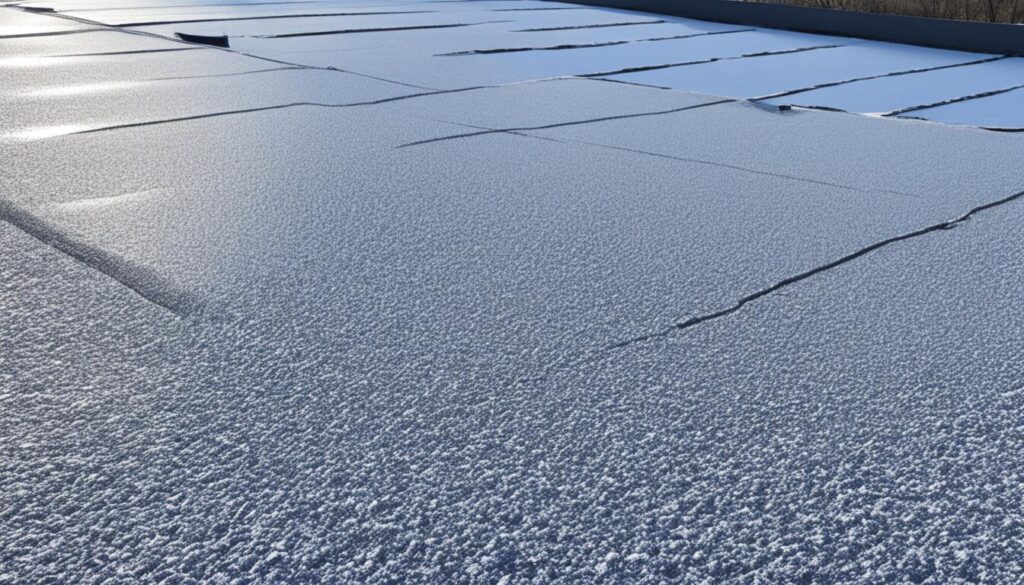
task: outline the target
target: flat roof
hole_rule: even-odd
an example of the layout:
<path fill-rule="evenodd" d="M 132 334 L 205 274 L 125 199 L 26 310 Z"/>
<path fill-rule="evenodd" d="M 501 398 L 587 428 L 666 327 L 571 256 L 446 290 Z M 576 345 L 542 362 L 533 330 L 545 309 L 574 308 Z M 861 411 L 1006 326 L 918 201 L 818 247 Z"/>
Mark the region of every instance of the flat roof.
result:
<path fill-rule="evenodd" d="M 1020 60 L 536 1 L 219 2 L 39 1 L 54 13 L 0 9 L 0 376 L 0 461 L 4 469 L 0 572 L 17 582 L 88 581 L 116 573 L 134 581 L 413 582 L 872 582 L 910 580 L 1014 582 L 1022 569 L 1014 540 L 1024 493 L 1020 414 L 1024 401 L 1021 209 L 1024 197 L 1024 134 L 986 130 L 1022 126 L 1015 90 L 964 99 L 1023 83 Z M 181 41 L 174 34 L 228 35 L 229 50 Z"/>

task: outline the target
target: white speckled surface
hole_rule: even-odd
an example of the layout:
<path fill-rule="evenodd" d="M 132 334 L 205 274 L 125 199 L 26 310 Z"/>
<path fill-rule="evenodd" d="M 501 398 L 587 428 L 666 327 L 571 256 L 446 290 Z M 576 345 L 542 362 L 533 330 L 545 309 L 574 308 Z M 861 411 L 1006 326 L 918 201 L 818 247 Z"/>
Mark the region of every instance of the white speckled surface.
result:
<path fill-rule="evenodd" d="M 292 38 L 293 47 L 366 42 L 281 62 L 119 30 L 0 39 L 0 541 L 0 584 L 45 583 L 1018 583 L 1023 575 L 1022 348 L 1024 140 L 1019 134 L 832 112 L 775 109 L 728 98 L 590 79 L 530 80 L 492 87 L 492 76 L 578 62 L 582 48 L 437 58 L 388 39 L 407 34 L 433 51 L 506 46 L 513 24 L 490 39 L 473 27 Z M 154 3 L 58 1 L 51 6 L 105 23 L 305 12 L 306 4 Z M 531 24 L 623 18 L 614 10 L 505 10 L 562 7 L 551 2 L 418 3 L 447 18 L 484 12 Z M 613 27 L 544 33 L 547 42 L 615 39 Z M 586 66 L 648 62 L 636 37 L 618 37 L 629 50 Z M 459 65 L 492 57 L 519 61 L 505 69 Z M 690 38 L 723 48 L 747 33 Z M 333 1 L 316 3 L 316 10 L 371 8 Z M 245 21 L 319 26 L 314 18 Z M 348 71 L 311 68 L 344 56 Z M 617 35 L 675 25 L 623 26 Z M 725 26 L 689 22 L 691 32 Z"/>

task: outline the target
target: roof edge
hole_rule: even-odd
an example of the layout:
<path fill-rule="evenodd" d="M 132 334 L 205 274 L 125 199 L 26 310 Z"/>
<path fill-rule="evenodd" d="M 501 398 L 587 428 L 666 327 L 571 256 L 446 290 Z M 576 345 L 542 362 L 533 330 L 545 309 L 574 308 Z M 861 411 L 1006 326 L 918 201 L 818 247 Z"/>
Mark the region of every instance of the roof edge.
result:
<path fill-rule="evenodd" d="M 754 3 L 735 0 L 567 0 L 576 4 L 632 10 L 712 21 L 892 42 L 936 48 L 1007 55 L 1024 55 L 1024 25 L 953 20 L 793 6 L 778 4 Z"/>

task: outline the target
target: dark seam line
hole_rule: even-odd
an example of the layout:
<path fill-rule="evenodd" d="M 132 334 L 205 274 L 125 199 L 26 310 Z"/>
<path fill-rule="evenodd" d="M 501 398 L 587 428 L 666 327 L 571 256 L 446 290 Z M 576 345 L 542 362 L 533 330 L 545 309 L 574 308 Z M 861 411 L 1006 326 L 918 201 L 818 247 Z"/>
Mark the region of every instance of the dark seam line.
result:
<path fill-rule="evenodd" d="M 216 112 L 187 116 L 113 125 L 87 129 L 69 133 L 63 136 L 68 136 L 142 127 L 213 118 L 218 117 L 267 111 L 305 106 L 328 107 L 342 107 L 334 105 L 311 102 L 295 102 L 291 103 L 260 107 Z"/>
<path fill-rule="evenodd" d="M 818 50 L 832 49 L 841 47 L 844 45 L 822 45 L 777 51 L 758 52 L 728 57 L 713 57 L 705 59 L 684 62 L 626 68 L 614 71 L 582 74 L 576 75 L 580 77 L 599 77 L 617 75 L 679 67 L 699 65 L 717 62 L 753 58 L 799 53 Z"/>
<path fill-rule="evenodd" d="M 952 104 L 998 95 L 1015 91 L 1024 88 L 1024 84 L 1011 87 L 978 93 L 924 105 L 920 105 L 908 107 L 882 114 L 882 116 L 887 117 L 901 116 L 902 114 L 924 110 Z"/>
<path fill-rule="evenodd" d="M 921 73 L 956 68 L 987 63 L 1009 58 L 1005 56 L 997 56 L 979 60 L 940 66 L 905 70 L 838 81 L 828 82 L 802 88 L 751 98 L 750 101 L 760 101 L 779 98 L 806 92 L 863 81 Z"/>
<path fill-rule="evenodd" d="M 173 48 L 161 49 L 139 50 L 105 52 L 73 54 L 53 55 L 48 55 L 43 58 L 69 58 L 94 57 L 131 55 L 142 54 L 175 52 L 197 50 L 203 50 L 204 47 L 197 47 Z"/>
<path fill-rule="evenodd" d="M 481 49 L 438 54 L 434 56 L 459 56 L 482 55 L 518 52 L 579 49 L 604 47 L 635 43 L 667 41 L 717 35 L 731 34 L 754 31 L 757 29 L 735 29 L 737 30 L 717 31 L 673 36 L 638 39 L 576 44 L 568 44 L 537 47 L 501 48 L 491 49 Z"/>
<path fill-rule="evenodd" d="M 557 123 L 539 126 L 506 128 L 446 136 L 417 141 L 400 145 L 396 148 L 403 148 L 463 138 L 467 138 L 490 134 L 531 131 L 586 124 L 617 120 L 668 114 L 735 102 L 733 98 L 720 100 L 677 108 L 650 112 L 616 115 L 576 121 Z"/>
<path fill-rule="evenodd" d="M 457 122 L 438 118 L 422 117 L 425 119 L 440 123 L 456 126 L 470 128 L 480 130 L 494 130 L 493 128 L 461 122 Z M 517 131 L 508 131 L 507 134 L 534 139 L 539 139 L 545 141 L 562 144 L 566 142 L 560 139 L 536 135 L 526 133 Z"/>
<path fill-rule="evenodd" d="M 58 36 L 101 31 L 105 29 L 99 28 L 94 28 L 92 29 L 79 29 L 54 31 L 35 33 L 30 33 L 7 35 L 0 35 L 0 40 L 29 38 L 40 37 Z"/>
<path fill-rule="evenodd" d="M 671 90 L 671 88 L 669 87 L 643 83 L 632 81 L 601 77 L 585 77 L 582 79 L 586 79 L 603 82 L 619 84 L 642 87 L 651 88 L 662 90 Z"/>
<path fill-rule="evenodd" d="M 349 34 L 390 32 L 396 32 L 414 30 L 422 30 L 466 27 L 479 25 L 496 23 L 501 21 L 490 21 L 488 22 L 443 24 L 435 25 L 421 25 L 402 27 L 387 27 L 356 29 L 344 29 L 340 30 L 288 33 L 273 35 L 254 35 L 253 38 L 268 39 L 275 39 L 319 36 Z"/>
<path fill-rule="evenodd" d="M 244 17 L 234 17 L 173 20 L 157 21 L 146 21 L 123 23 L 113 26 L 124 27 L 135 27 L 201 23 L 270 20 L 275 19 L 292 19 L 349 16 L 368 16 L 437 13 L 437 11 L 396 11 L 392 12 L 345 12 L 310 14 L 282 15 L 268 15 Z"/>
<path fill-rule="evenodd" d="M 620 349 L 634 344 L 665 337 L 673 333 L 691 328 L 700 324 L 727 316 L 738 311 L 748 304 L 779 290 L 800 282 L 818 274 L 850 262 L 877 250 L 899 242 L 919 237 L 934 232 L 952 229 L 965 222 L 978 213 L 1012 202 L 1024 196 L 1024 190 L 1001 199 L 973 208 L 959 217 L 904 234 L 896 236 L 874 243 L 826 264 L 784 279 L 769 287 L 743 297 L 731 307 L 689 319 L 671 326 L 662 331 L 637 337 L 607 346 L 606 349 Z"/>
<path fill-rule="evenodd" d="M 226 49 L 231 52 L 246 57 L 296 68 L 337 73 L 349 74 L 387 83 L 420 90 L 443 91 L 432 88 L 388 79 L 367 74 L 338 68 L 331 66 L 315 66 L 281 60 L 239 51 L 231 49 Z"/>
<path fill-rule="evenodd" d="M 641 25 L 662 24 L 667 21 L 662 20 L 657 20 L 653 21 L 644 21 L 616 23 L 570 26 L 558 27 L 536 28 L 514 30 L 510 32 L 546 32 L 572 30 L 599 28 L 630 26 Z"/>
<path fill-rule="evenodd" d="M 87 129 L 68 133 L 60 136 L 69 136 L 141 127 L 212 118 L 232 115 L 252 113 L 297 107 L 309 107 L 342 108 L 377 105 L 409 99 L 484 89 L 487 86 L 478 86 L 451 90 L 444 90 L 412 94 L 362 102 L 358 102 L 335 104 L 315 102 L 297 102 L 260 107 L 216 112 L 187 116 L 114 125 Z"/>

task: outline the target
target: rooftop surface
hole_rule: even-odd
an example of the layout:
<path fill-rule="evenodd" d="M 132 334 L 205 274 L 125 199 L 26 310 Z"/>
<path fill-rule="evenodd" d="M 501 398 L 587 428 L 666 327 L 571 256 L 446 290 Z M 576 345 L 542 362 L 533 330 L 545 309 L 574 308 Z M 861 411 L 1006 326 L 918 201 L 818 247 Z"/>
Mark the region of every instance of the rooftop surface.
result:
<path fill-rule="evenodd" d="M 0 6 L 0 583 L 450 583 L 981 583 L 1018 583 L 1024 574 L 1024 313 L 1024 134 L 989 130 L 1024 127 L 1022 60 L 535 1 L 164 3 L 92 0 Z M 182 42 L 174 34 L 228 35 L 230 50 Z"/>

